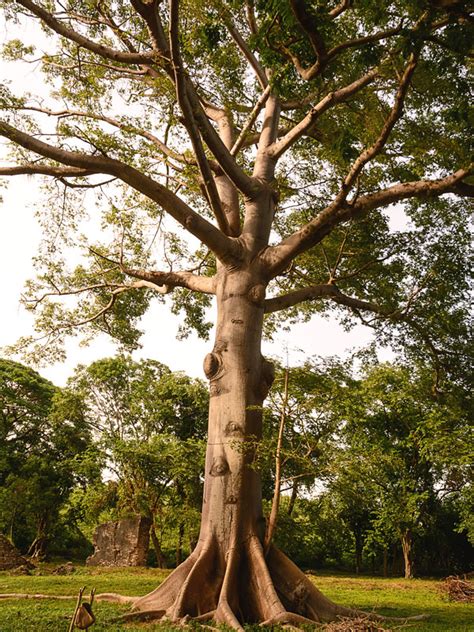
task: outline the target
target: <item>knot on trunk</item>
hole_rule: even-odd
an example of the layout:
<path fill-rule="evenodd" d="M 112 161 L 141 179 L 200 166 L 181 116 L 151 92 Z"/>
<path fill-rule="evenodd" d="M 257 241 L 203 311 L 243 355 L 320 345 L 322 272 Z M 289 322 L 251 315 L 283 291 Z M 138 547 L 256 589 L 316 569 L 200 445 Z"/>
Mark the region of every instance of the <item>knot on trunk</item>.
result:
<path fill-rule="evenodd" d="M 219 456 L 214 459 L 211 467 L 210 474 L 212 476 L 223 476 L 229 472 L 229 466 L 227 460 L 223 456 Z"/>
<path fill-rule="evenodd" d="M 219 354 L 211 353 L 206 354 L 203 365 L 204 372 L 206 376 L 209 380 L 215 379 L 219 373 L 222 365 L 222 360 Z"/>

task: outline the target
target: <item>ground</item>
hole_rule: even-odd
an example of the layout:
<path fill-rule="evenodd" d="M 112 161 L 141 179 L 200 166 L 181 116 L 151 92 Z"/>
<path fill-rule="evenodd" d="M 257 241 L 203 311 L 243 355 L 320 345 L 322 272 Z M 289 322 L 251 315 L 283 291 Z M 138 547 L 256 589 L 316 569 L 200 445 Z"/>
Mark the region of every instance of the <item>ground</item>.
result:
<path fill-rule="evenodd" d="M 453 603 L 446 600 L 440 592 L 440 580 L 421 580 L 387 579 L 371 577 L 353 577 L 346 575 L 323 574 L 309 575 L 326 596 L 338 603 L 368 611 L 374 610 L 387 616 L 400 617 L 428 612 L 432 615 L 428 621 L 412 622 L 408 629 L 412 632 L 472 632 L 474 609 L 472 605 Z M 131 595 L 143 595 L 151 590 L 166 577 L 168 572 L 155 569 L 111 569 L 78 567 L 74 574 L 66 576 L 48 575 L 54 566 L 45 565 L 40 569 L 41 575 L 13 576 L 7 572 L 0 572 L 0 593 L 14 593 L 77 594 L 78 590 L 85 585 L 88 591 L 93 586 L 100 592 L 118 592 Z M 0 632 L 57 632 L 67 630 L 69 619 L 74 609 L 74 601 L 40 601 L 6 600 L 0 602 Z M 145 632 L 164 631 L 175 628 L 161 624 L 138 625 L 111 623 L 113 618 L 127 611 L 128 607 L 98 602 L 94 609 L 98 621 L 90 631 L 97 632 L 122 632 L 135 630 Z"/>

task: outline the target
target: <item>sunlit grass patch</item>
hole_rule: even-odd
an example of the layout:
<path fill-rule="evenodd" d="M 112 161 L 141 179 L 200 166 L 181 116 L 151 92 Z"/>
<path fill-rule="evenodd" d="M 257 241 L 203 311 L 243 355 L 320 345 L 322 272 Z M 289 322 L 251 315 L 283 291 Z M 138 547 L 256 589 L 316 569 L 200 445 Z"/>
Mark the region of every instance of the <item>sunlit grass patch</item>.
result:
<path fill-rule="evenodd" d="M 59 632 L 67 630 L 75 605 L 75 598 L 80 588 L 86 586 L 86 596 L 92 587 L 98 592 L 115 592 L 127 595 L 142 595 L 152 590 L 163 581 L 170 572 L 157 569 L 129 568 L 77 567 L 74 573 L 65 576 L 51 575 L 52 565 L 43 565 L 31 576 L 14 576 L 6 572 L 0 572 L 0 593 L 17 593 L 61 595 L 72 595 L 72 600 L 0 600 L 0 632 Z M 474 628 L 474 608 L 470 604 L 449 602 L 439 590 L 440 581 L 434 580 L 410 580 L 311 574 L 310 578 L 325 595 L 340 604 L 393 617 L 407 617 L 424 613 L 429 614 L 430 618 L 424 621 L 410 621 L 408 627 L 389 620 L 383 627 L 418 632 L 472 632 Z M 177 630 L 176 626 L 160 623 L 141 624 L 135 623 L 124 624 L 112 621 L 129 610 L 128 606 L 99 602 L 93 604 L 97 623 L 92 627 L 93 632 L 111 632 L 141 630 L 166 632 Z"/>

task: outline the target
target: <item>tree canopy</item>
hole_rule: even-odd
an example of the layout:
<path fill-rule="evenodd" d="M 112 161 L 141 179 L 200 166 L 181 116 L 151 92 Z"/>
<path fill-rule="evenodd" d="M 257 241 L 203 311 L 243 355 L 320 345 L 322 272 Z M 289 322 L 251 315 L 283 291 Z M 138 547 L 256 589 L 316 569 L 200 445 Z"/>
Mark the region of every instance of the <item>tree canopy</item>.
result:
<path fill-rule="evenodd" d="M 18 0 L 0 2 L 9 24 L 41 25 L 47 33 L 41 53 L 33 42 L 13 38 L 2 50 L 6 59 L 35 62 L 49 88 L 47 94 L 17 94 L 6 85 L 0 92 L 0 134 L 11 148 L 10 161 L 0 169 L 0 175 L 36 174 L 45 178 L 49 199 L 42 209 L 45 241 L 37 260 L 38 277 L 28 287 L 25 302 L 36 314 L 39 340 L 22 340 L 19 347 L 33 343 L 33 353 L 51 359 L 63 353 L 64 339 L 80 328 L 87 338 L 105 331 L 130 350 L 139 346 L 140 320 L 152 300 L 170 294 L 174 312 L 184 311 L 183 335 L 190 326 L 206 337 L 210 329 L 205 311 L 214 295 L 217 305 L 215 344 L 203 363 L 210 384 L 209 424 L 201 530 L 195 550 L 161 587 L 133 603 L 147 617 L 151 610 L 177 622 L 191 616 L 210 618 L 240 630 L 245 622 L 298 625 L 355 613 L 326 599 L 265 535 L 260 475 L 253 466 L 263 430 L 262 407 L 275 375 L 271 363 L 263 358 L 260 349 L 263 332 L 271 333 L 283 319 L 305 317 L 334 308 L 348 327 L 358 317 L 374 327 L 381 341 L 395 343 L 420 361 L 430 357 L 435 373 L 433 392 L 439 392 L 444 371 L 461 384 L 465 378 L 468 295 L 468 205 L 464 200 L 472 196 L 469 63 L 472 16 L 468 1 L 401 0 L 381 5 L 376 1 L 250 0 L 191 0 L 69 1 Z M 84 225 L 87 207 L 102 232 L 97 240 Z"/>

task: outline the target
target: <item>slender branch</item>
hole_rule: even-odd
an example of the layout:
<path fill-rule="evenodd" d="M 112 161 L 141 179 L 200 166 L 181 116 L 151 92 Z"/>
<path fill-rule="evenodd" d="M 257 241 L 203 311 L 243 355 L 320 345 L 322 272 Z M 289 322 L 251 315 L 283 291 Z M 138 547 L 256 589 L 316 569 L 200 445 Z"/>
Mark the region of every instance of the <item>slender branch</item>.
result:
<path fill-rule="evenodd" d="M 361 153 L 352 166 L 344 181 L 339 194 L 335 200 L 337 204 L 346 198 L 348 193 L 365 165 L 381 152 L 387 141 L 393 128 L 402 115 L 405 100 L 418 60 L 418 54 L 412 54 L 401 79 L 395 98 L 394 104 L 375 143 Z"/>
<path fill-rule="evenodd" d="M 327 61 L 331 60 L 344 50 L 360 46 L 392 37 L 398 34 L 402 31 L 403 25 L 401 24 L 398 26 L 384 31 L 380 31 L 376 33 L 344 42 L 330 49 L 327 54 Z"/>
<path fill-rule="evenodd" d="M 271 86 L 269 83 L 257 101 L 253 109 L 249 115 L 237 139 L 230 150 L 232 156 L 236 155 L 244 144 L 244 142 L 248 133 L 252 127 L 266 102 L 271 92 Z"/>
<path fill-rule="evenodd" d="M 152 63 L 155 59 L 156 55 L 152 53 L 145 54 L 141 53 L 133 53 L 116 50 L 107 46 L 97 43 L 83 36 L 73 29 L 68 27 L 49 12 L 42 7 L 31 0 L 16 0 L 16 2 L 28 10 L 42 20 L 47 26 L 60 35 L 84 48 L 105 58 L 114 61 L 126 64 L 147 64 Z"/>
<path fill-rule="evenodd" d="M 183 67 L 180 53 L 178 28 L 179 22 L 179 0 L 170 0 L 170 46 L 172 62 L 174 71 L 177 99 L 184 116 L 184 123 L 188 131 L 202 176 L 207 199 L 219 226 L 224 234 L 229 234 L 230 229 L 217 189 L 204 149 L 191 105 L 188 99 Z"/>
<path fill-rule="evenodd" d="M 345 101 L 374 81 L 379 75 L 379 70 L 375 68 L 350 84 L 326 95 L 321 101 L 311 108 L 309 112 L 302 120 L 271 147 L 267 150 L 276 160 L 284 153 L 315 124 L 316 120 L 325 112 L 336 105 Z"/>
<path fill-rule="evenodd" d="M 106 123 L 123 131 L 129 131 L 150 141 L 165 155 L 175 160 L 186 164 L 195 163 L 195 161 L 191 161 L 181 154 L 172 150 L 156 136 L 147 130 L 138 128 L 133 125 L 105 115 L 96 113 L 79 110 L 68 110 L 70 109 L 54 110 L 33 106 L 20 106 L 11 109 L 26 111 L 33 111 L 60 118 L 68 118 L 72 117 L 85 118 L 100 121 Z"/>
<path fill-rule="evenodd" d="M 238 47 L 253 69 L 263 91 L 268 86 L 268 78 L 263 68 L 253 53 L 250 49 L 240 33 L 229 18 L 225 18 L 225 24 L 228 30 Z"/>
<path fill-rule="evenodd" d="M 157 203 L 177 221 L 206 245 L 223 261 L 234 261 L 240 257 L 240 246 L 237 241 L 230 238 L 193 210 L 175 194 L 164 186 L 127 164 L 112 158 L 95 156 L 73 151 L 67 151 L 44 142 L 11 126 L 7 123 L 0 121 L 0 135 L 25 148 L 45 157 L 59 162 L 65 165 L 107 174 L 114 176 L 118 178 Z"/>

